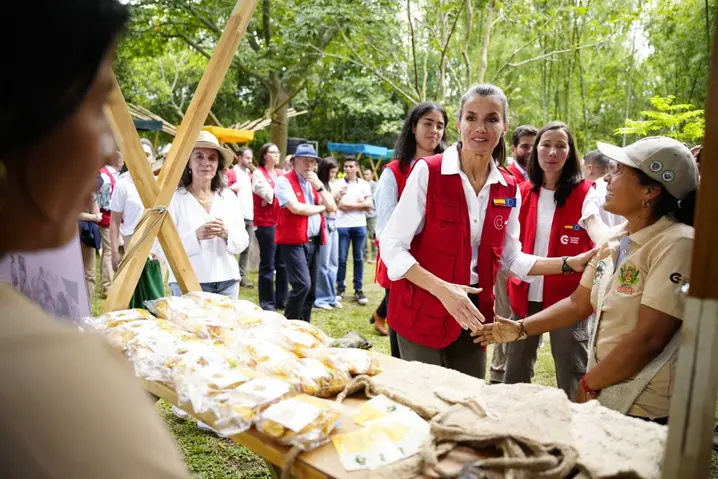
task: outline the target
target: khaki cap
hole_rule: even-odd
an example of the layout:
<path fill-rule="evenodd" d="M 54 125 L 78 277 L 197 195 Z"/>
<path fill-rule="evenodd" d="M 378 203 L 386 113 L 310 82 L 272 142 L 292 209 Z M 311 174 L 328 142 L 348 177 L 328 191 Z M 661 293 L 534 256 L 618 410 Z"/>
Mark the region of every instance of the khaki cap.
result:
<path fill-rule="evenodd" d="M 698 188 L 698 175 L 697 166 L 689 149 L 682 143 L 672 138 L 656 136 L 657 137 L 647 137 L 625 147 L 620 147 L 606 143 L 598 142 L 597 147 L 599 151 L 611 159 L 630 167 L 639 169 L 652 179 L 662 184 L 665 189 L 674 197 L 679 200 L 685 199 L 687 195 Z"/>

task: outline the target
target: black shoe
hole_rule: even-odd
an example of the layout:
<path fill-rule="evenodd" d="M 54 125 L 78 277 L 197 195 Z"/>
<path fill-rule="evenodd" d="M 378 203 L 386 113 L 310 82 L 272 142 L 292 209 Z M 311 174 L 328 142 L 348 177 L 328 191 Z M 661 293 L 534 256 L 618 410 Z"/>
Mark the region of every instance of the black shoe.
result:
<path fill-rule="evenodd" d="M 355 294 L 355 299 L 359 305 L 366 305 L 368 302 L 368 300 L 362 291 L 357 291 Z"/>

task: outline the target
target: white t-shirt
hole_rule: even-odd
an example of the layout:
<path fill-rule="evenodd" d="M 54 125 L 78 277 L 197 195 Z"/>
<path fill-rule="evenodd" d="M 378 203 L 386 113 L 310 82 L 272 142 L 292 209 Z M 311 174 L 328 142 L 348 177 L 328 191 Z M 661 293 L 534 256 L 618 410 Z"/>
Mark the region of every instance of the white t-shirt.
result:
<path fill-rule="evenodd" d="M 352 203 L 367 201 L 371 200 L 372 196 L 371 188 L 368 182 L 360 178 L 352 182 L 347 182 L 345 178 L 336 181 L 335 186 L 338 191 L 347 186 L 349 186 L 343 198 L 345 201 Z M 366 212 L 362 210 L 345 211 L 340 209 L 338 211 L 336 225 L 338 228 L 359 227 L 366 226 Z"/>
<path fill-rule="evenodd" d="M 249 239 L 243 223 L 237 214 L 240 209 L 239 201 L 234 193 L 227 188 L 216 193 L 209 213 L 207 213 L 196 198 L 184 188 L 179 188 L 175 193 L 168 209 L 190 261 L 200 283 L 215 282 L 241 279 L 237 261 L 234 255 L 239 254 L 249 245 Z M 222 219 L 228 227 L 228 240 L 218 237 L 205 240 L 199 240 L 196 235 L 196 231 L 199 227 L 213 218 Z M 174 273 L 170 272 L 169 282 L 176 282 Z"/>
<path fill-rule="evenodd" d="M 610 228 L 614 227 L 627 221 L 624 217 L 607 212 L 604 208 L 607 190 L 607 182 L 602 178 L 600 178 L 595 181 L 595 187 L 599 202 L 599 214 L 604 223 Z"/>
<path fill-rule="evenodd" d="M 548 257 L 549 242 L 553 219 L 556 207 L 554 200 L 554 191 L 548 190 L 542 187 L 537 204 L 537 227 L 533 254 L 540 257 Z M 582 228 L 586 227 L 585 220 L 594 215 L 599 219 L 599 201 L 598 196 L 594 188 L 590 188 L 583 202 L 581 217 L 578 223 Z M 543 302 L 543 296 L 544 278 L 541 276 L 536 278 L 533 282 L 529 283 L 528 301 L 533 302 Z"/>
<path fill-rule="evenodd" d="M 123 237 L 132 235 L 142 216 L 144 207 L 137 189 L 128 171 L 119 176 L 119 178 L 115 185 L 115 188 L 110 201 L 110 211 L 121 213 L 124 217 L 120 228 L 120 233 Z"/>
<path fill-rule="evenodd" d="M 244 220 L 253 220 L 253 211 L 254 209 L 252 191 L 252 184 L 249 171 L 241 168 L 237 165 L 233 166 L 236 176 L 236 181 L 239 186 L 239 191 L 237 195 L 241 206 L 242 215 Z"/>

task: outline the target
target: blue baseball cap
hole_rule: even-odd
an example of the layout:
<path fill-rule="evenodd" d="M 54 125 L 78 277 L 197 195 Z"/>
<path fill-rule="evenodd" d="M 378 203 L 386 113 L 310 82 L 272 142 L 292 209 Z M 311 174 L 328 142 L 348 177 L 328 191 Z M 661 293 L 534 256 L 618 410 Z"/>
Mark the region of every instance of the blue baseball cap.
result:
<path fill-rule="evenodd" d="M 292 158 L 302 157 L 313 158 L 319 161 L 320 157 L 317 154 L 314 148 L 311 144 L 302 144 L 298 145 L 294 154 Z"/>

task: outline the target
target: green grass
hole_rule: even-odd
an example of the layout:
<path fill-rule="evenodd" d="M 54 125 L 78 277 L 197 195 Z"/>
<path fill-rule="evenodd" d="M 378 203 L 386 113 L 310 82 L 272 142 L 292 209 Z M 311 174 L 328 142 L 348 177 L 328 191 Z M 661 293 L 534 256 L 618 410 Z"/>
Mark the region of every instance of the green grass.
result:
<path fill-rule="evenodd" d="M 166 402 L 159 401 L 156 408 L 165 420 L 180 447 L 189 470 L 197 479 L 248 479 L 272 477 L 263 460 L 245 448 L 197 428 L 194 419 L 184 420 L 175 416 Z M 374 265 L 365 264 L 364 277 L 364 291 L 369 301 L 368 305 L 360 306 L 353 299 L 351 288 L 346 291 L 351 294 L 345 295 L 343 309 L 328 311 L 314 309 L 311 321 L 332 337 L 340 337 L 350 331 L 356 331 L 372 342 L 376 351 L 389 354 L 389 343 L 388 338 L 377 335 L 369 321 L 370 316 L 383 297 L 383 290 L 373 282 Z M 535 372 L 534 382 L 542 385 L 556 387 L 555 371 L 547 334 L 544 338 L 543 347 L 539 349 Z M 257 271 L 250 271 L 250 281 L 256 285 L 253 289 L 241 288 L 240 297 L 258 303 L 257 283 Z M 711 464 L 711 478 L 718 478 L 718 455 L 714 451 Z M 102 299 L 95 299 L 92 309 L 94 314 L 100 313 L 102 308 Z M 351 283 L 352 267 L 349 263 L 347 275 Z M 487 359 L 489 363 L 492 351 L 490 346 Z"/>

